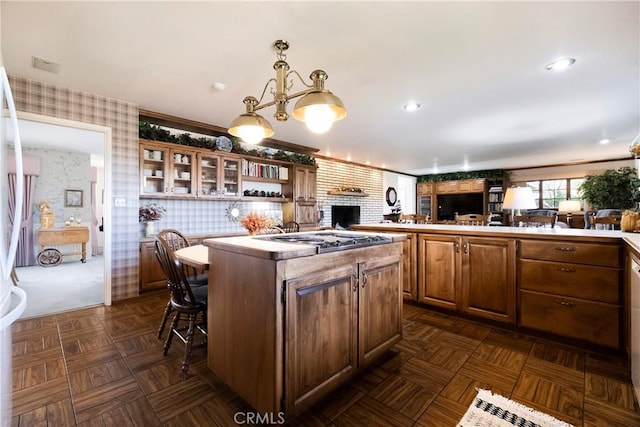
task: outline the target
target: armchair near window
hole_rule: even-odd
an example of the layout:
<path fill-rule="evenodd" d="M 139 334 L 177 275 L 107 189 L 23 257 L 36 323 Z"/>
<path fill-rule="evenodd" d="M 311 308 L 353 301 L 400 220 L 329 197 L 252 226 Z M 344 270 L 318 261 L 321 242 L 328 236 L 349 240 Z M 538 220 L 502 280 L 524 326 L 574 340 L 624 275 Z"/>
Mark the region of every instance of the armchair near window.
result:
<path fill-rule="evenodd" d="M 585 229 L 620 229 L 620 219 L 622 214 L 622 210 L 618 209 L 602 209 L 595 212 L 591 211 L 586 211 L 584 216 L 585 222 Z M 615 218 L 608 220 L 600 220 L 599 218 L 609 217 L 613 216 Z M 598 224 L 595 223 L 595 218 L 598 218 Z M 616 222 L 615 217 L 619 217 Z"/>

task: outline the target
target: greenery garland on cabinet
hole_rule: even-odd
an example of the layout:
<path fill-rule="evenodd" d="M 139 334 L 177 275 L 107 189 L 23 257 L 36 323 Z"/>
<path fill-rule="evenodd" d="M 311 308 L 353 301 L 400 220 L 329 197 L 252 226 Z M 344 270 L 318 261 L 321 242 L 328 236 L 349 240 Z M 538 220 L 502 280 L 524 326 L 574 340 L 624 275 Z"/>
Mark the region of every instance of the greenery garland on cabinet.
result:
<path fill-rule="evenodd" d="M 418 178 L 418 182 L 434 182 L 458 180 L 483 178 L 492 179 L 504 178 L 504 177 L 508 176 L 509 172 L 501 169 L 494 169 L 492 170 L 458 172 L 437 174 L 423 175 Z"/>
<path fill-rule="evenodd" d="M 167 130 L 157 125 L 152 124 L 143 120 L 139 120 L 139 138 L 143 139 L 166 142 L 198 148 L 202 148 L 216 150 L 216 138 L 201 137 L 197 138 L 192 137 L 189 133 L 184 133 L 177 135 L 172 134 Z M 274 153 L 269 149 L 262 148 L 262 147 L 249 150 L 244 149 L 241 144 L 239 138 L 231 135 L 225 135 L 231 140 L 232 144 L 231 152 L 237 154 L 250 156 L 267 159 L 278 160 L 294 163 L 308 165 L 315 165 L 315 158 L 309 155 L 291 152 L 282 150 L 278 150 Z"/>

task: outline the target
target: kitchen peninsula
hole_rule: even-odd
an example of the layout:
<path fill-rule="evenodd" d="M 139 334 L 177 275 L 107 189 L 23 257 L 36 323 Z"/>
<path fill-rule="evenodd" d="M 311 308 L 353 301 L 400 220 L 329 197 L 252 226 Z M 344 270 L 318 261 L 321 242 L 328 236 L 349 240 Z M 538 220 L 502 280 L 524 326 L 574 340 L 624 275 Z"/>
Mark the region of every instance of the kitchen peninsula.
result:
<path fill-rule="evenodd" d="M 325 231 L 321 232 L 207 239 L 202 243 L 209 248 L 208 365 L 213 372 L 260 413 L 285 413 L 287 418 L 298 415 L 320 398 L 346 381 L 402 338 L 402 241 L 406 238 L 404 234 L 379 234 L 352 232 Z"/>
<path fill-rule="evenodd" d="M 551 338 L 595 350 L 612 350 L 629 353 L 629 301 L 627 285 L 623 275 L 631 253 L 638 253 L 640 239 L 634 234 L 617 231 L 568 229 L 406 224 L 371 224 L 353 226 L 354 229 L 380 233 L 406 233 L 408 239 L 405 243 L 404 256 L 406 261 L 403 288 L 405 299 L 429 306 L 513 326 L 518 329 L 539 333 Z"/>

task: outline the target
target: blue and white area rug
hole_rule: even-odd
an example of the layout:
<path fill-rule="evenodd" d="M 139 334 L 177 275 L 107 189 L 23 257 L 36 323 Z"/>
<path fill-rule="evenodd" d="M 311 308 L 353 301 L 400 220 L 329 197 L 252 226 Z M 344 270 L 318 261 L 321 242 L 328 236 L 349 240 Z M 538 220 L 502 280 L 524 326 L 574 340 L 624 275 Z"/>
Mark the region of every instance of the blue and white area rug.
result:
<path fill-rule="evenodd" d="M 493 394 L 488 390 L 478 389 L 478 394 L 458 424 L 458 427 L 511 427 L 515 426 L 522 427 L 572 427 L 572 425 L 559 420 L 549 415 L 535 410 L 497 394 Z"/>

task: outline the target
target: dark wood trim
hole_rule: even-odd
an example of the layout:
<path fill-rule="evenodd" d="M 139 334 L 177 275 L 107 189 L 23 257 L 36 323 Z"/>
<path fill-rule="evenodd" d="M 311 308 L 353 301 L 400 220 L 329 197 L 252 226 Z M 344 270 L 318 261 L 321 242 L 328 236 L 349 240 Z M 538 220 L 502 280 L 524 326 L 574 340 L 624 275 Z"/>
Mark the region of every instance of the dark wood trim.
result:
<path fill-rule="evenodd" d="M 228 134 L 228 129 L 206 123 L 143 109 L 139 109 L 139 118 L 148 120 L 152 123 L 161 126 L 165 126 L 179 129 L 191 132 L 195 132 L 207 135 L 218 136 L 221 134 Z M 259 146 L 285 150 L 305 154 L 312 154 L 318 152 L 319 149 L 279 140 L 270 138 L 266 138 Z"/>

